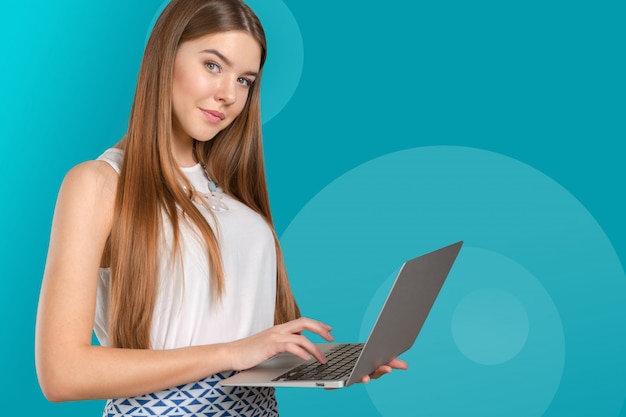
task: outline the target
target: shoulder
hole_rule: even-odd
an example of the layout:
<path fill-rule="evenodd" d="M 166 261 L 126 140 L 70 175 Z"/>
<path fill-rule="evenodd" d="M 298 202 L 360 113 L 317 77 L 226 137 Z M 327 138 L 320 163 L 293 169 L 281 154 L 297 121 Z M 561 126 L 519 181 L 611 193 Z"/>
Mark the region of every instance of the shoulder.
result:
<path fill-rule="evenodd" d="M 81 251 L 86 250 L 95 242 L 103 246 L 110 231 L 114 215 L 115 200 L 117 185 L 117 174 L 113 168 L 104 161 L 88 161 L 75 166 L 68 172 L 63 180 L 57 199 L 53 221 L 51 242 L 55 241 L 54 247 L 66 247 Z"/>
<path fill-rule="evenodd" d="M 87 214 L 109 217 L 112 215 L 117 190 L 118 174 L 111 165 L 106 162 L 99 160 L 85 161 L 69 170 L 64 179 L 60 189 L 57 204 Z"/>
<path fill-rule="evenodd" d="M 106 162 L 98 160 L 87 161 L 73 167 L 66 175 L 63 181 L 63 187 L 81 190 L 88 194 L 92 192 L 115 195 L 118 179 L 118 175 L 114 168 Z"/>

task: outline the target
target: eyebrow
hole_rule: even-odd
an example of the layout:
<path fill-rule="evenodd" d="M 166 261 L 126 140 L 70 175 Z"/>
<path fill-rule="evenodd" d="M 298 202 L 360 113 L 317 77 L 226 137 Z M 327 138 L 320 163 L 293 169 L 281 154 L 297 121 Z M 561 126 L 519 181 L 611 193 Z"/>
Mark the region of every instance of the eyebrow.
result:
<path fill-rule="evenodd" d="M 214 55 L 221 59 L 226 65 L 231 66 L 232 66 L 232 62 L 224 55 L 218 50 L 214 49 L 207 49 L 200 51 L 203 53 L 209 53 Z M 248 71 L 243 74 L 246 75 L 258 77 L 258 72 L 252 71 Z"/>

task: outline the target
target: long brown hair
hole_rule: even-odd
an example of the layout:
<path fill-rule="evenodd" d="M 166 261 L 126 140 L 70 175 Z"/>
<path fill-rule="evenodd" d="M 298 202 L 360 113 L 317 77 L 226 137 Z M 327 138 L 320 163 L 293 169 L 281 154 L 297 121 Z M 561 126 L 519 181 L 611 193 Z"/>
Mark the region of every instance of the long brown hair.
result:
<path fill-rule="evenodd" d="M 266 43 L 264 31 L 256 15 L 241 0 L 173 0 L 164 10 L 156 23 L 146 46 L 140 70 L 127 133 L 120 145 L 125 151 L 118 185 L 113 225 L 109 241 L 111 271 L 109 327 L 111 344 L 116 347 L 133 348 L 149 348 L 151 323 L 156 302 L 157 288 L 159 239 L 163 230 L 163 219 L 169 220 L 173 231 L 174 251 L 168 256 L 176 256 L 180 248 L 179 235 L 180 213 L 196 227 L 206 244 L 212 291 L 219 296 L 224 289 L 224 274 L 216 234 L 181 186 L 181 181 L 191 188 L 175 161 L 171 149 L 172 127 L 172 79 L 175 55 L 181 43 L 212 33 L 236 30 L 247 32 L 257 40 L 262 49 L 259 75 L 251 88 L 244 109 L 234 122 L 211 140 L 198 145 L 197 156 L 224 190 L 260 214 L 274 231 L 277 260 L 277 283 L 275 317 L 276 324 L 297 318 L 300 314 L 289 285 L 280 247 L 271 216 L 263 159 L 260 106 L 260 88 L 261 74 L 266 55 Z"/>

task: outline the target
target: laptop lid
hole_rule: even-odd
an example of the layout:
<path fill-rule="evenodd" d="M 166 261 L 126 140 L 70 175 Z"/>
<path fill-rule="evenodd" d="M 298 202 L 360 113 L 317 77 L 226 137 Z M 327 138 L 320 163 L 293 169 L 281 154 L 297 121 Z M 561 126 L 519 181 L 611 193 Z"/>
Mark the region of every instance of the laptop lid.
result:
<path fill-rule="evenodd" d="M 274 379 L 288 370 L 307 361 L 287 353 L 280 354 L 248 370 L 243 371 L 222 381 L 221 385 L 312 387 L 338 388 L 348 386 L 359 381 L 378 367 L 385 364 L 410 348 L 415 341 L 443 285 L 463 243 L 461 241 L 405 262 L 398 274 L 367 340 L 350 374 L 338 380 L 316 380 L 274 381 Z M 338 344 L 316 344 L 324 354 Z"/>
<path fill-rule="evenodd" d="M 405 262 L 400 271 L 388 295 L 346 386 L 359 381 L 378 367 L 385 364 L 410 348 L 415 341 L 428 315 L 459 252 L 463 242 L 461 241 Z"/>

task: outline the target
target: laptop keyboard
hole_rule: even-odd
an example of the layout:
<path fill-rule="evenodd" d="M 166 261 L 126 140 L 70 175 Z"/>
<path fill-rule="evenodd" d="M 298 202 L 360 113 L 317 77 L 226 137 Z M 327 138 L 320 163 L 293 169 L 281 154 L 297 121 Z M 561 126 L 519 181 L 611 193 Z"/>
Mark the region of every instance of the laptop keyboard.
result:
<path fill-rule="evenodd" d="M 312 380 L 335 380 L 344 376 L 348 376 L 354 367 L 354 364 L 358 357 L 363 347 L 362 343 L 356 344 L 341 344 L 334 348 L 326 354 L 327 364 L 322 364 L 314 360 L 306 362 L 296 367 L 291 369 L 273 380 L 275 381 Z"/>

